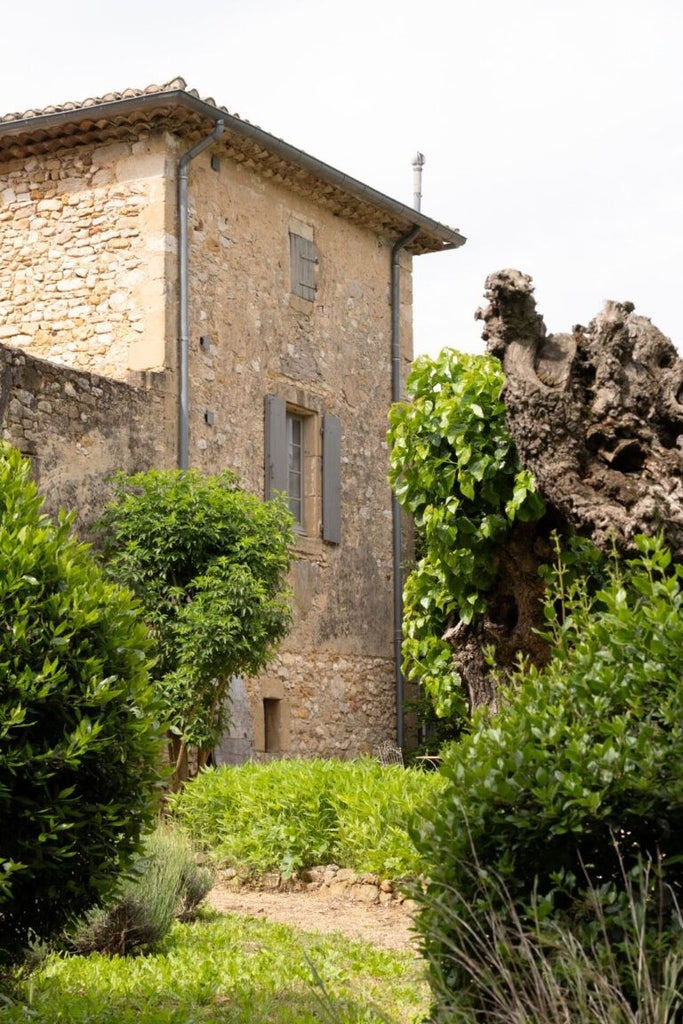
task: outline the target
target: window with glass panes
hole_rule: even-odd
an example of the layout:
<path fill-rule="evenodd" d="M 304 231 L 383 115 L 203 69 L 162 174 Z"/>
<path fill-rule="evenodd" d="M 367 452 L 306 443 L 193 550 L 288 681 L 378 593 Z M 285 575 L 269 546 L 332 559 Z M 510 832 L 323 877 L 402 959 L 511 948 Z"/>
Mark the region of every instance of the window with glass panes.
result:
<path fill-rule="evenodd" d="M 304 460 L 304 425 L 302 417 L 287 411 L 286 417 L 287 445 L 288 487 L 289 508 L 294 517 L 296 525 L 303 529 L 305 525 Z"/>
<path fill-rule="evenodd" d="M 286 493 L 291 511 L 296 518 L 297 532 L 310 538 L 319 537 L 326 543 L 338 545 L 341 541 L 341 422 L 336 415 L 325 412 L 321 402 L 314 396 L 298 392 L 299 404 L 290 406 L 284 397 L 277 395 L 265 395 L 265 496 L 267 500 L 276 494 Z"/>

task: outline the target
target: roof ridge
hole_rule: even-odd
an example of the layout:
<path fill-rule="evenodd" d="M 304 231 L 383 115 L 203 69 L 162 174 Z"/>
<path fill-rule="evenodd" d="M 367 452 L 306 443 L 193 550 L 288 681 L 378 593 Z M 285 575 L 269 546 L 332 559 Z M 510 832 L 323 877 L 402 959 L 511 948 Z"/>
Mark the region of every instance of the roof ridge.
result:
<path fill-rule="evenodd" d="M 0 123 L 5 123 L 17 120 L 23 120 L 67 111 L 85 109 L 121 100 L 151 95 L 159 95 L 169 92 L 182 91 L 215 107 L 218 106 L 212 98 L 202 98 L 196 89 L 189 89 L 186 80 L 179 74 L 162 84 L 151 84 L 139 89 L 130 87 L 120 91 L 111 91 L 96 97 L 88 97 L 82 101 L 66 101 L 61 104 L 51 104 L 43 108 L 31 108 L 23 112 L 12 112 L 0 116 Z M 218 108 L 227 112 L 227 108 L 222 107 Z"/>

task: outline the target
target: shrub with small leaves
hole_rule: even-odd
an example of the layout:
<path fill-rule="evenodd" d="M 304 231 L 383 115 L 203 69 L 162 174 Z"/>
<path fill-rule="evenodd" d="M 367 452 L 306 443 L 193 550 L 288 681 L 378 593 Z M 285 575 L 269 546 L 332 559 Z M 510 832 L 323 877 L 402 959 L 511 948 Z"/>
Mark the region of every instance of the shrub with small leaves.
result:
<path fill-rule="evenodd" d="M 170 800 L 171 809 L 196 843 L 205 843 L 220 862 L 258 873 L 278 869 L 287 875 L 312 865 L 335 862 L 349 868 L 395 878 L 420 872 L 422 865 L 408 834 L 409 824 L 429 795 L 440 790 L 444 783 L 438 774 L 393 765 L 384 767 L 370 757 L 351 761 L 286 759 L 265 764 L 253 763 L 207 770 Z"/>
<path fill-rule="evenodd" d="M 60 930 L 72 916 L 98 901 L 136 854 L 140 835 L 156 814 L 160 789 L 161 739 L 157 705 L 148 679 L 148 639 L 131 594 L 106 580 L 87 549 L 70 532 L 71 520 L 63 515 L 55 526 L 41 511 L 42 503 L 30 478 L 30 463 L 5 444 L 0 446 L 0 960 L 19 957 L 30 933 L 46 938 Z"/>
<path fill-rule="evenodd" d="M 669 948 L 683 941 L 675 908 L 683 903 L 683 600 L 683 567 L 674 564 L 661 540 L 637 538 L 640 555 L 621 567 L 615 565 L 604 587 L 591 597 L 578 580 L 566 588 L 562 572 L 550 590 L 547 612 L 554 655 L 547 667 L 520 672 L 501 711 L 494 716 L 481 711 L 470 734 L 452 746 L 442 769 L 449 785 L 431 811 L 416 841 L 427 864 L 428 883 L 418 924 L 433 963 L 446 973 L 451 990 L 467 991 L 468 973 L 448 954 L 450 909 L 454 897 L 475 904 L 489 879 L 504 886 L 509 904 L 523 921 L 533 903 L 535 915 L 561 922 L 594 951 L 603 946 L 602 935 L 616 947 L 630 916 L 625 880 L 650 863 L 654 891 L 666 896 L 646 904 L 645 946 L 656 968 Z M 600 914 L 595 913 L 595 893 L 601 898 Z M 630 980 L 622 978 L 627 996 Z"/>
<path fill-rule="evenodd" d="M 264 502 L 240 488 L 236 475 L 228 471 L 213 477 L 194 471 L 150 471 L 130 477 L 120 474 L 114 480 L 114 496 L 101 521 L 107 571 L 116 581 L 130 588 L 140 600 L 154 644 L 155 662 L 152 674 L 171 729 L 176 784 L 187 776 L 187 750 L 195 749 L 200 767 L 218 740 L 229 715 L 230 680 L 234 675 L 255 675 L 272 659 L 291 622 L 287 575 L 291 561 L 292 517 L 282 499 Z"/>

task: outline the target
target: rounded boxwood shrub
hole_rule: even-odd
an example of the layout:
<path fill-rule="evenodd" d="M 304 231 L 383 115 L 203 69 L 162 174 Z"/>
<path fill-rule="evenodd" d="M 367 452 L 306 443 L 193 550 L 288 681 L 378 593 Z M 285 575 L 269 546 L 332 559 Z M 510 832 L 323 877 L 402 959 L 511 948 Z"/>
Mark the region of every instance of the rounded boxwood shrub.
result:
<path fill-rule="evenodd" d="M 468 736 L 451 748 L 443 768 L 449 787 L 432 807 L 416 841 L 428 865 L 429 884 L 417 895 L 422 905 L 417 922 L 431 963 L 434 986 L 443 1002 L 445 990 L 457 1001 L 466 1001 L 471 977 L 454 951 L 459 942 L 453 907 L 481 908 L 483 927 L 492 907 L 519 930 L 519 921 L 538 928 L 544 919 L 563 926 L 598 957 L 601 950 L 614 954 L 634 918 L 632 879 L 649 863 L 652 900 L 645 894 L 643 939 L 648 957 L 661 958 L 672 945 L 683 941 L 676 904 L 683 905 L 683 606 L 682 567 L 674 564 L 660 541 L 637 538 L 639 556 L 612 572 L 603 589 L 590 599 L 580 584 L 569 594 L 556 584 L 546 609 L 555 653 L 548 667 L 521 671 L 499 715 L 480 715 Z M 619 978 L 628 999 L 637 999 L 630 970 Z"/>
<path fill-rule="evenodd" d="M 71 519 L 62 515 L 55 526 L 42 512 L 42 501 L 30 479 L 30 465 L 17 451 L 2 443 L 0 457 L 0 960 L 17 958 L 31 933 L 44 938 L 56 933 L 75 914 L 96 903 L 137 852 L 141 832 L 153 818 L 158 805 L 162 740 L 148 676 L 148 640 L 131 595 L 104 579 L 86 547 L 70 534 Z"/>

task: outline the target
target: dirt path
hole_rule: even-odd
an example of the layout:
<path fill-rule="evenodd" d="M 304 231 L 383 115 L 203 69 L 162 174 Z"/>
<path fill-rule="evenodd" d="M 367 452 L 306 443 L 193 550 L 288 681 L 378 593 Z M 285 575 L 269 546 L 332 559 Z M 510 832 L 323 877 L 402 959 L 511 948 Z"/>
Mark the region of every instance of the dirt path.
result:
<path fill-rule="evenodd" d="M 208 894 L 207 903 L 215 910 L 271 920 L 288 924 L 303 931 L 323 933 L 339 932 L 352 939 L 375 943 L 389 949 L 404 950 L 416 950 L 417 942 L 411 927 L 411 912 L 402 904 L 383 906 L 358 902 L 346 897 L 333 896 L 324 890 L 304 891 L 259 891 L 247 889 L 234 890 L 219 884 Z"/>

